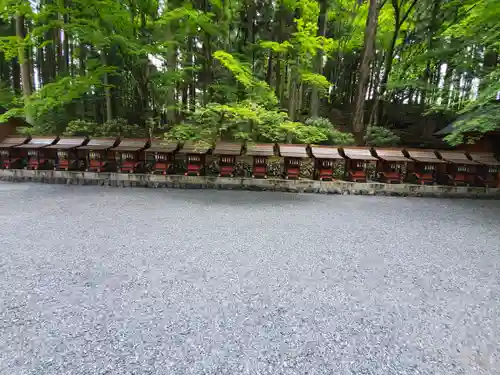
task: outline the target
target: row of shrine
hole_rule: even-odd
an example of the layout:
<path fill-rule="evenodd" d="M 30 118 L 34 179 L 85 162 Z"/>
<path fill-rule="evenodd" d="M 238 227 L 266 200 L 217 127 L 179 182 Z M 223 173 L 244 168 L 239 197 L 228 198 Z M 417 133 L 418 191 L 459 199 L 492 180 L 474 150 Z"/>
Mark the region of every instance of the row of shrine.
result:
<path fill-rule="evenodd" d="M 253 159 L 252 178 L 267 178 L 269 158 L 276 156 L 283 157 L 283 178 L 296 179 L 300 176 L 302 161 L 309 158 L 314 159 L 314 178 L 323 181 L 333 180 L 336 165 L 343 164 L 345 172 L 344 179 L 349 181 L 366 182 L 368 165 L 373 165 L 376 171 L 376 178 L 381 182 L 387 183 L 414 182 L 420 184 L 435 184 L 500 187 L 499 161 L 493 153 L 484 152 L 446 151 L 441 150 L 321 146 L 316 145 L 236 143 L 219 141 L 212 146 L 204 143 L 186 142 L 182 143 L 153 139 L 88 138 L 80 137 L 28 137 L 10 136 L 0 142 L 0 168 L 40 170 L 47 169 L 104 172 L 168 174 L 175 173 L 174 163 L 177 155 L 182 156 L 186 164 L 185 175 L 204 175 L 206 167 L 206 156 L 210 154 L 218 158 L 220 177 L 233 177 L 237 158 L 244 155 Z"/>

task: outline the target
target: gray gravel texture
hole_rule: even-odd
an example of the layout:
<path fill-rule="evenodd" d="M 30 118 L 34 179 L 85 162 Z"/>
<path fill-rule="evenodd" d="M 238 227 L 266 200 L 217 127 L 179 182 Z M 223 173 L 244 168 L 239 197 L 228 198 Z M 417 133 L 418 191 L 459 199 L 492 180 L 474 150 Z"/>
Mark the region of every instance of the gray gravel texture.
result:
<path fill-rule="evenodd" d="M 35 374 L 369 374 L 500 374 L 500 201 L 305 195 L 257 192 L 158 190 L 0 183 L 0 375 Z"/>

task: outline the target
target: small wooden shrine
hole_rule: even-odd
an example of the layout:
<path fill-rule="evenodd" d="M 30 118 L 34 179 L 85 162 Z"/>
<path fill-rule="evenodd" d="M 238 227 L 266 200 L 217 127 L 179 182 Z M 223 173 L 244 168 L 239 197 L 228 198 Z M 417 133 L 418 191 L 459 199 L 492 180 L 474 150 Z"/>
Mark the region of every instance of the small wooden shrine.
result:
<path fill-rule="evenodd" d="M 314 178 L 323 181 L 332 181 L 334 178 L 334 168 L 336 164 L 340 161 L 344 162 L 344 158 L 339 153 L 338 147 L 332 146 L 325 146 L 311 145 L 310 150 L 311 154 L 314 159 L 314 168 L 315 166 Z"/>
<path fill-rule="evenodd" d="M 485 187 L 496 188 L 500 188 L 500 161 L 496 158 L 494 154 L 490 152 L 472 152 L 467 155 L 471 158 L 470 159 L 478 163 L 476 170 L 476 185 Z"/>
<path fill-rule="evenodd" d="M 401 149 L 376 148 L 372 149 L 372 153 L 377 159 L 377 172 L 379 181 L 386 183 L 400 183 L 404 177 L 403 172 L 408 162 L 413 163 L 413 161 L 405 157 Z"/>
<path fill-rule="evenodd" d="M 21 153 L 21 149 L 15 147 L 27 143 L 32 137 L 26 137 L 8 136 L 0 142 L 0 169 L 17 169 L 23 167 L 23 162 Z"/>
<path fill-rule="evenodd" d="M 120 138 L 92 138 L 86 145 L 78 147 L 77 150 L 83 150 L 86 160 L 86 170 L 95 172 L 112 171 L 116 171 L 116 162 L 113 154 L 110 150 L 115 147 L 120 143 Z"/>
<path fill-rule="evenodd" d="M 446 162 L 446 172 L 442 175 L 446 178 L 441 182 L 445 184 L 457 186 L 471 186 L 475 185 L 475 180 L 476 170 L 479 163 L 469 158 L 464 151 L 437 151 L 437 156 L 442 160 Z"/>
<path fill-rule="evenodd" d="M 275 155 L 275 144 L 266 144 L 248 143 L 246 147 L 246 155 L 253 157 L 252 178 L 267 178 L 267 168 L 268 158 Z"/>
<path fill-rule="evenodd" d="M 344 147 L 340 149 L 341 154 L 346 160 L 346 166 L 345 171 L 347 180 L 355 182 L 367 182 L 367 169 L 368 163 L 372 163 L 378 161 L 372 154 L 369 148 L 359 147 Z"/>
<path fill-rule="evenodd" d="M 220 141 L 216 143 L 213 154 L 219 157 L 219 176 L 226 177 L 234 177 L 234 170 L 236 163 L 236 157 L 241 155 L 243 146 L 241 143 L 226 142 Z"/>
<path fill-rule="evenodd" d="M 403 154 L 414 162 L 408 172 L 412 174 L 418 184 L 426 185 L 429 184 L 435 184 L 438 180 L 440 176 L 440 168 L 445 166 L 446 162 L 438 158 L 434 150 L 426 149 L 403 149 Z"/>
<path fill-rule="evenodd" d="M 284 179 L 298 179 L 300 176 L 300 170 L 303 159 L 309 157 L 307 150 L 307 145 L 295 144 L 279 144 L 278 149 L 279 155 L 284 158 Z"/>
<path fill-rule="evenodd" d="M 149 139 L 123 139 L 118 145 L 110 149 L 114 154 L 118 172 L 127 173 L 131 173 L 144 172 L 145 168 L 145 155 L 143 151 L 150 146 Z"/>
<path fill-rule="evenodd" d="M 152 159 L 150 170 L 152 174 L 161 174 L 166 175 L 170 171 L 173 166 L 175 162 L 175 154 L 179 147 L 179 143 L 165 140 L 153 139 L 149 148 L 145 150 L 146 158 L 148 161 Z"/>
<path fill-rule="evenodd" d="M 56 144 L 45 147 L 51 150 L 55 150 L 56 154 L 54 168 L 56 170 L 85 170 L 85 156 L 83 151 L 78 151 L 77 148 L 88 143 L 88 138 L 84 137 L 62 137 Z"/>
<path fill-rule="evenodd" d="M 178 153 L 184 154 L 186 158 L 186 169 L 185 176 L 199 176 L 205 173 L 205 163 L 206 155 L 211 151 L 211 146 L 204 142 L 186 141 Z"/>
<path fill-rule="evenodd" d="M 56 156 L 55 150 L 47 149 L 48 146 L 55 145 L 59 141 L 59 137 L 55 136 L 47 136 L 43 137 L 37 137 L 33 138 L 28 142 L 14 147 L 20 149 L 21 155 L 26 158 L 25 168 L 29 170 L 33 170 L 50 169 L 54 168 Z"/>

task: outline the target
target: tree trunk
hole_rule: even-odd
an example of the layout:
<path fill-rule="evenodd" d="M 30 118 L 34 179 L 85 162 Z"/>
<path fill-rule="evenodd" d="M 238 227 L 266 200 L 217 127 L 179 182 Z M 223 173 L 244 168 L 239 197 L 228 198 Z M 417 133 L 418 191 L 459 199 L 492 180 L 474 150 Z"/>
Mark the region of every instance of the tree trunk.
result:
<path fill-rule="evenodd" d="M 15 94 L 21 94 L 22 90 L 21 79 L 21 71 L 20 67 L 19 60 L 18 58 L 14 58 L 12 61 L 12 84 Z"/>
<path fill-rule="evenodd" d="M 444 80 L 444 84 L 441 90 L 440 96 L 442 100 L 444 105 L 447 107 L 451 104 L 450 102 L 452 86 L 452 79 L 454 71 L 454 67 L 452 64 L 448 64 L 446 68 L 446 70 Z"/>
<path fill-rule="evenodd" d="M 380 89 L 376 98 L 378 108 L 376 114 L 375 120 L 378 124 L 383 114 L 384 97 L 387 87 L 387 85 L 393 64 L 395 49 L 397 41 L 401 28 L 416 4 L 417 0 L 410 0 L 412 1 L 410 5 L 402 15 L 401 12 L 404 0 L 400 3 L 396 0 L 392 0 L 395 20 L 394 31 L 389 47 L 386 53 L 386 58 L 383 75 L 380 84 Z M 382 100 L 382 105 L 380 105 L 380 100 Z"/>
<path fill-rule="evenodd" d="M 288 114 L 291 121 L 296 121 L 296 114 L 298 109 L 299 95 L 300 95 L 298 81 L 298 75 L 297 68 L 299 65 L 299 58 L 297 57 L 292 66 L 289 66 L 288 89 Z"/>
<path fill-rule="evenodd" d="M 69 40 L 70 36 L 67 30 L 64 29 L 64 37 L 62 47 L 61 59 L 60 60 L 61 70 L 63 74 L 69 74 L 68 67 L 69 69 Z M 63 21 L 66 26 L 69 22 L 69 15 L 64 13 L 63 17 Z M 64 5 L 67 6 L 67 4 Z"/>
<path fill-rule="evenodd" d="M 196 107 L 196 89 L 197 85 L 196 78 L 196 74 L 194 68 L 196 65 L 195 41 L 193 37 L 188 37 L 188 46 L 189 64 L 190 70 L 189 99 L 189 110 L 194 111 Z"/>
<path fill-rule="evenodd" d="M 166 98 L 167 104 L 167 122 L 169 126 L 175 124 L 176 120 L 176 103 L 176 85 L 172 82 L 169 86 L 167 90 L 167 94 Z M 167 68 L 169 72 L 175 72 L 177 67 L 177 55 L 176 46 L 169 46 L 168 49 L 167 64 Z M 167 40 L 172 41 L 174 40 L 170 24 L 166 26 Z"/>
<path fill-rule="evenodd" d="M 362 55 L 355 105 L 354 113 L 352 121 L 352 126 L 356 139 L 359 144 L 363 143 L 364 123 L 364 111 L 367 86 L 370 73 L 370 66 L 374 53 L 374 42 L 376 37 L 379 9 L 377 0 L 370 0 L 368 15 L 364 35 L 364 47 Z"/>
<path fill-rule="evenodd" d="M 389 48 L 386 52 L 386 56 L 382 78 L 380 82 L 380 90 L 378 96 L 381 97 L 385 94 L 390 73 L 391 73 L 393 64 L 395 47 L 400 29 L 400 25 L 396 24 L 394 32 L 390 43 Z"/>
<path fill-rule="evenodd" d="M 188 112 L 188 97 L 189 97 L 188 93 L 189 85 L 187 79 L 184 79 L 180 88 L 181 93 L 182 113 L 184 113 Z"/>
<path fill-rule="evenodd" d="M 111 88 L 109 84 L 109 79 L 108 74 L 109 73 L 105 72 L 103 78 L 105 98 L 106 114 L 106 121 L 112 121 L 113 119 L 113 114 Z M 104 48 L 101 52 L 101 62 L 103 66 L 107 66 L 107 57 Z"/>
<path fill-rule="evenodd" d="M 484 77 L 487 77 L 490 73 L 496 69 L 499 55 L 499 52 L 493 49 L 489 49 L 484 51 L 483 66 L 482 72 Z M 483 79 L 480 81 L 479 88 L 479 93 L 480 93 L 486 88 L 487 80 Z"/>
<path fill-rule="evenodd" d="M 294 70 L 292 67 L 289 79 L 288 94 L 288 115 L 291 121 L 295 121 L 296 105 L 296 86 L 294 74 Z"/>
<path fill-rule="evenodd" d="M 377 91 L 380 83 L 380 70 L 383 64 L 383 59 L 381 58 L 380 64 L 377 60 L 374 64 L 373 85 L 372 83 L 373 101 L 372 108 L 369 119 L 368 124 L 371 125 L 378 125 L 379 120 L 378 116 L 379 98 L 377 95 Z"/>
<path fill-rule="evenodd" d="M 209 33 L 205 33 L 205 36 L 203 44 L 203 53 L 204 57 L 203 70 L 203 103 L 208 104 L 211 99 L 211 91 L 210 86 L 212 82 L 212 56 L 211 41 L 211 37 Z"/>
<path fill-rule="evenodd" d="M 297 86 L 299 87 L 297 101 L 297 110 L 299 114 L 302 113 L 303 105 L 304 93 L 303 86 L 304 86 L 302 82 Z"/>
<path fill-rule="evenodd" d="M 24 96 L 29 97 L 32 93 L 32 87 L 29 57 L 27 53 L 24 45 L 25 31 L 24 19 L 24 15 L 18 14 L 16 17 L 16 35 L 19 41 L 20 45 L 18 49 L 18 56 L 20 64 L 22 87 Z"/>
<path fill-rule="evenodd" d="M 79 51 L 79 73 L 82 78 L 86 75 L 86 61 L 87 59 L 86 48 L 85 44 L 81 43 L 80 42 Z M 81 99 L 80 102 L 80 114 L 83 119 L 86 117 L 86 94 L 84 94 Z"/>
<path fill-rule="evenodd" d="M 43 80 L 44 84 L 46 84 L 54 81 L 57 73 L 57 68 L 55 43 L 56 39 L 55 31 L 52 27 L 45 33 L 44 38 L 48 43 L 44 49 L 44 59 L 42 71 Z M 43 4 L 48 6 L 52 6 L 54 0 L 44 0 Z M 54 21 L 52 15 L 49 20 Z"/>
<path fill-rule="evenodd" d="M 38 73 L 37 82 L 36 81 L 35 86 L 36 88 L 38 83 L 38 87 L 42 87 L 44 84 L 43 69 L 44 71 L 44 62 L 45 64 L 43 50 L 42 48 L 37 48 L 36 50 L 35 65 L 37 69 Z M 39 42 L 43 42 L 43 40 L 40 36 L 39 41 Z"/>
<path fill-rule="evenodd" d="M 327 19 L 328 9 L 328 4 L 329 4 L 327 0 L 320 0 L 320 11 L 318 19 L 318 36 L 324 37 L 326 34 Z M 318 86 L 313 85 L 311 93 L 310 114 L 311 117 L 318 117 L 319 115 L 320 100 Z M 318 49 L 317 53 L 314 59 L 314 72 L 318 74 L 322 74 L 323 68 L 323 55 L 324 57 L 323 49 Z"/>
<path fill-rule="evenodd" d="M 431 18 L 429 22 L 429 28 L 427 42 L 427 50 L 434 50 L 434 38 L 436 31 L 440 26 L 437 21 L 437 19 L 441 4 L 441 0 L 435 0 L 433 3 Z M 425 70 L 423 76 L 423 80 L 426 88 L 422 92 L 422 96 L 420 105 L 423 111 L 425 109 L 427 97 L 429 93 L 431 87 L 432 67 L 432 60 L 428 59 Z"/>
<path fill-rule="evenodd" d="M 31 111 L 28 106 L 32 92 L 31 67 L 29 56 L 27 52 L 24 44 L 25 34 L 25 18 L 23 14 L 18 13 L 15 20 L 16 32 L 16 36 L 18 39 L 19 46 L 18 49 L 18 57 L 20 65 L 20 72 L 25 108 L 25 117 L 27 122 L 32 124 L 34 120 L 34 115 L 33 117 Z"/>
<path fill-rule="evenodd" d="M 273 66 L 272 51 L 269 51 L 269 55 L 267 61 L 267 62 L 266 81 L 270 88 L 271 86 L 272 88 L 272 82 L 273 70 L 272 68 Z"/>
<path fill-rule="evenodd" d="M 282 71 L 280 54 L 278 53 L 275 60 L 276 60 L 275 75 L 275 91 L 278 99 L 279 105 L 281 105 L 283 100 L 282 78 Z"/>

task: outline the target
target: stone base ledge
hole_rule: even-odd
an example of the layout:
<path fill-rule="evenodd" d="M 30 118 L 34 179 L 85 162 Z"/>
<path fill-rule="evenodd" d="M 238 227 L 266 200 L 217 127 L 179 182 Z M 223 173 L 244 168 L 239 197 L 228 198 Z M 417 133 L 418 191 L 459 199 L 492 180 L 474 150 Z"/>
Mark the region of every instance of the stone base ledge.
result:
<path fill-rule="evenodd" d="M 0 169 L 0 181 L 22 182 L 26 181 L 56 184 L 87 185 L 96 185 L 118 187 L 184 188 L 199 189 L 221 189 L 274 191 L 300 193 L 311 193 L 357 195 L 404 196 L 427 197 L 443 197 L 466 198 L 500 199 L 500 188 L 460 187 L 431 185 L 397 184 L 388 184 L 372 182 L 366 183 L 357 183 L 342 181 L 327 182 L 304 179 L 299 180 L 269 179 L 235 178 L 204 176 L 162 175 L 140 174 L 104 173 L 69 171 L 58 171 L 6 170 Z"/>

